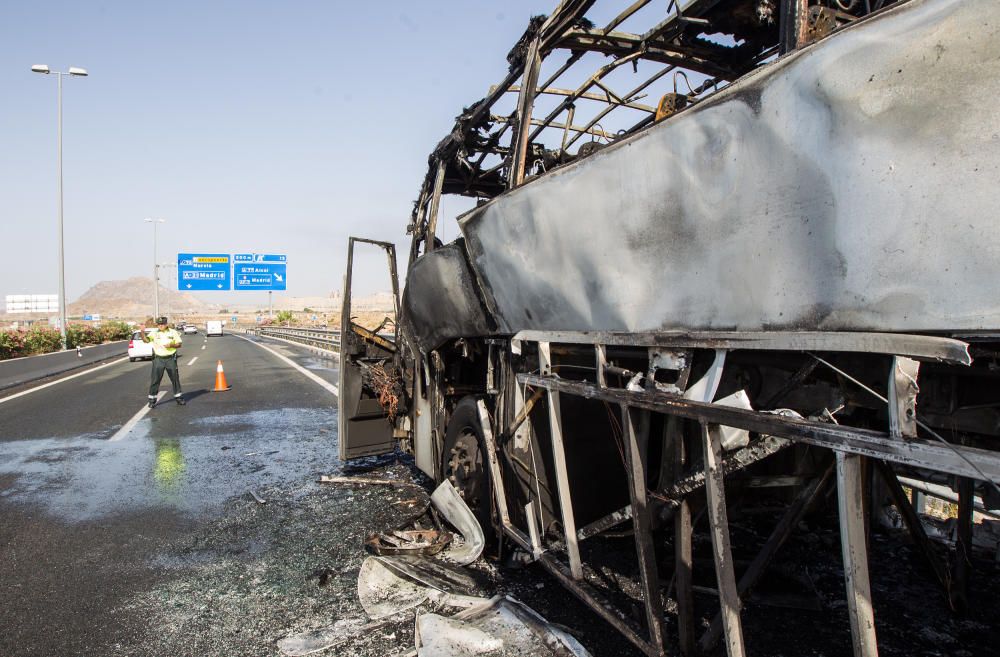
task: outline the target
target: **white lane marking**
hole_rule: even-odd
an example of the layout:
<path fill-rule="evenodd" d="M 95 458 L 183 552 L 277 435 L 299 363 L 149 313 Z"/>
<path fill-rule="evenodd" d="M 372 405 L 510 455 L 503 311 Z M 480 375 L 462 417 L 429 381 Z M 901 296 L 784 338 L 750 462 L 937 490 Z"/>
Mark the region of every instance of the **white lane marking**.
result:
<path fill-rule="evenodd" d="M 262 344 L 238 335 L 231 334 L 240 339 L 251 343 L 271 353 L 295 369 L 321 386 L 335 396 L 339 396 L 339 392 L 337 386 L 330 383 L 299 365 L 278 352 Z"/>
<path fill-rule="evenodd" d="M 189 367 L 195 363 L 196 360 L 197 362 L 198 356 L 194 356 L 187 364 L 188 368 Z"/>
<path fill-rule="evenodd" d="M 7 402 L 19 397 L 23 396 L 78 377 L 86 375 L 106 367 L 123 362 L 129 358 L 127 355 L 123 358 L 103 364 L 85 371 L 81 372 L 53 381 L 35 387 L 0 399 L 0 404 Z"/>
<path fill-rule="evenodd" d="M 109 440 L 109 442 L 121 441 L 150 410 L 149 404 L 144 404 L 144 406 L 113 435 Z M 166 391 L 160 391 L 156 399 L 158 403 L 166 393 Z"/>
<path fill-rule="evenodd" d="M 203 350 L 207 347 L 203 344 L 201 348 Z"/>

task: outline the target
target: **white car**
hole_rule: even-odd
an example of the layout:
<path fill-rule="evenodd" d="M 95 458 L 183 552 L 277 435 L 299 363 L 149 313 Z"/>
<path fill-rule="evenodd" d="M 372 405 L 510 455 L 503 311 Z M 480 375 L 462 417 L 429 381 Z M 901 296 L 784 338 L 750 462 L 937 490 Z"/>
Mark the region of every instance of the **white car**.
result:
<path fill-rule="evenodd" d="M 183 327 L 183 334 L 188 335 L 195 334 L 199 333 L 197 327 L 193 324 L 185 324 Z"/>
<path fill-rule="evenodd" d="M 144 342 L 141 331 L 134 331 L 129 342 L 128 349 L 128 355 L 131 362 L 142 359 L 153 359 L 153 351 L 152 344 Z M 146 329 L 147 334 L 155 329 Z"/>

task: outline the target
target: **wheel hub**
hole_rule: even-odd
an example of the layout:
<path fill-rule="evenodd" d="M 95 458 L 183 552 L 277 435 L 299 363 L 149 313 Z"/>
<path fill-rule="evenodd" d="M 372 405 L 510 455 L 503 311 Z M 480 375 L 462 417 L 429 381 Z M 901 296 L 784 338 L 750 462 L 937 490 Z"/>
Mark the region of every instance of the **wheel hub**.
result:
<path fill-rule="evenodd" d="M 484 474 L 482 466 L 482 461 L 475 435 L 463 433 L 458 439 L 448 455 L 448 464 L 447 477 L 463 499 L 471 508 L 475 508 L 478 504 Z"/>

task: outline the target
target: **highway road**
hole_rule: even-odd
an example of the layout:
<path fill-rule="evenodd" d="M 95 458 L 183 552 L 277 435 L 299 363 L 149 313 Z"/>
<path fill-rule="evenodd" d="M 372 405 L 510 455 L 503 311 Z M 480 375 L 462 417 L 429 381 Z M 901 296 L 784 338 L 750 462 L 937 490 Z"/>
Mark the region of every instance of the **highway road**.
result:
<path fill-rule="evenodd" d="M 3 392 L 0 401 L 0 656 L 144 654 L 140 647 L 149 643 L 149 614 L 142 598 L 178 576 L 178 554 L 223 532 L 220 519 L 257 508 L 251 491 L 263 496 L 292 495 L 322 473 L 336 472 L 336 361 L 284 343 L 267 340 L 267 349 L 238 334 L 206 339 L 202 334 L 185 337 L 179 360 L 187 406 L 170 402 L 169 381 L 163 378 L 164 399 L 152 410 L 145 409 L 150 363 L 118 359 L 74 377 Z M 212 392 L 218 360 L 222 360 L 231 391 Z M 169 653 L 183 654 L 174 644 Z"/>

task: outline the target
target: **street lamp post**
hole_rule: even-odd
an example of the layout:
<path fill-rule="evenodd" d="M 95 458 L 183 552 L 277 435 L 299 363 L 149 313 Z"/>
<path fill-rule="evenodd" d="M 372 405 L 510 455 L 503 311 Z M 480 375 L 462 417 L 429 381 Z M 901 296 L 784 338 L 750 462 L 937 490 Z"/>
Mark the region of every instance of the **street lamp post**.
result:
<path fill-rule="evenodd" d="M 57 157 L 58 181 L 58 202 L 59 290 L 60 333 L 63 349 L 67 347 L 66 333 L 67 329 L 67 321 L 65 287 L 65 272 L 63 211 L 62 116 L 62 81 L 64 76 L 85 77 L 89 74 L 85 69 L 71 66 L 67 72 L 52 72 L 47 65 L 33 65 L 30 69 L 34 72 L 47 75 L 54 73 L 57 77 L 58 82 L 57 107 L 57 140 L 58 144 Z"/>
<path fill-rule="evenodd" d="M 166 261 L 159 264 L 159 269 L 168 269 L 172 268 L 176 269 L 178 263 Z M 166 305 L 165 312 L 167 317 L 171 317 L 170 298 L 169 293 L 166 299 Z M 169 290 L 177 290 L 176 280 L 174 280 Z"/>
<path fill-rule="evenodd" d="M 157 253 L 157 225 L 165 223 L 165 219 L 144 218 L 144 222 L 151 223 L 153 227 L 153 268 L 154 314 L 154 322 L 159 316 L 158 293 L 158 276 Z"/>

